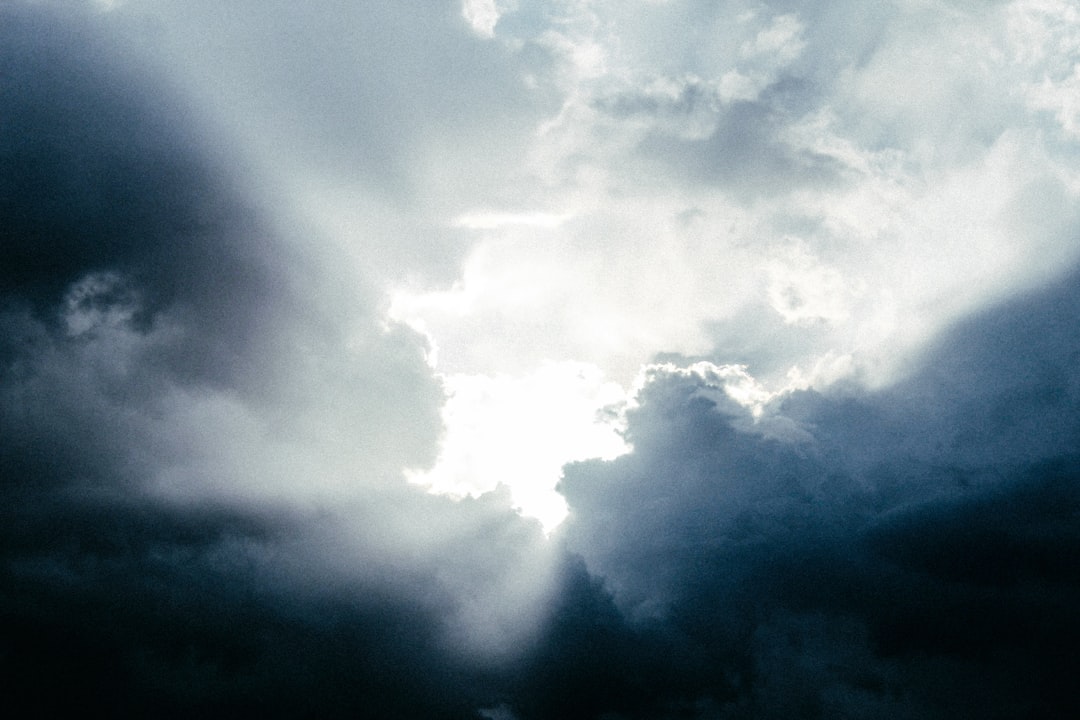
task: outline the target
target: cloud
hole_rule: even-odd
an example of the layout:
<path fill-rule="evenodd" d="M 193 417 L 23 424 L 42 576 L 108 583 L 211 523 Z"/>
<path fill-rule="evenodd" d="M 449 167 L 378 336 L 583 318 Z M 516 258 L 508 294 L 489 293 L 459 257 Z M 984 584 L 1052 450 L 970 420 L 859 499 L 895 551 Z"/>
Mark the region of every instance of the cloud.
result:
<path fill-rule="evenodd" d="M 10 699 L 56 713 L 95 708 L 114 716 L 356 716 L 418 718 L 559 718 L 982 717 L 1074 714 L 1077 568 L 1077 199 L 1072 12 L 1066 3 L 1021 0 L 987 5 L 653 2 L 230 3 L 6 2 L 0 14 L 0 558 L 0 683 Z M 554 533 L 515 507 L 550 501 L 557 482 L 570 514 Z M 462 497 L 427 493 L 409 475 Z"/>
<path fill-rule="evenodd" d="M 536 130 L 519 165 L 530 191 L 501 208 L 486 198 L 456 217 L 562 217 L 552 229 L 506 222 L 462 229 L 466 247 L 457 281 L 405 287 L 415 322 L 422 322 L 440 346 L 440 369 L 449 372 L 532 372 L 543 361 L 588 361 L 625 386 L 658 354 L 673 353 L 725 362 L 765 326 L 773 347 L 800 348 L 785 359 L 756 357 L 754 371 L 780 382 L 793 367 L 805 375 L 827 355 L 852 357 L 851 366 L 880 384 L 900 376 L 911 353 L 947 325 L 975 308 L 1050 279 L 1074 261 L 1075 147 L 1055 115 L 1031 103 L 1046 74 L 1066 83 L 1074 63 L 1059 7 L 1006 2 L 977 11 L 911 5 L 865 8 L 847 5 L 686 3 L 538 3 L 505 8 L 489 42 L 546 61 L 530 65 L 525 75 L 563 99 L 560 110 L 535 116 Z M 723 91 L 725 77 L 754 79 L 742 95 Z M 442 301 L 467 296 L 468 306 L 449 313 Z M 1043 36 L 1060 39 L 1037 51 Z M 1046 211 L 1029 212 L 1036 197 Z"/>
<path fill-rule="evenodd" d="M 724 389 L 736 374 L 702 364 L 692 371 L 657 366 L 628 417 L 627 439 L 635 450 L 615 460 L 569 465 L 561 487 L 572 510 L 561 537 L 604 584 L 629 627 L 656 629 L 682 638 L 703 653 L 726 653 L 720 677 L 741 677 L 730 699 L 704 681 L 697 689 L 701 699 L 728 705 L 736 717 L 842 716 L 977 717 L 1001 711 L 1058 715 L 1076 706 L 1067 679 L 1074 665 L 1068 658 L 1080 631 L 1070 610 L 1078 598 L 1077 545 L 1076 371 L 1067 358 L 1075 356 L 1076 277 L 966 320 L 937 342 L 908 379 L 875 393 L 841 385 L 828 392 L 794 391 L 775 396 L 758 419 Z M 770 423 L 799 429 L 785 436 L 769 432 Z"/>
<path fill-rule="evenodd" d="M 117 715 L 209 713 L 213 715 L 371 712 L 406 717 L 470 716 L 485 703 L 484 666 L 528 643 L 543 615 L 553 558 L 537 523 L 519 517 L 505 493 L 462 502 L 431 496 L 404 483 L 403 468 L 429 465 L 436 452 L 444 392 L 425 361 L 423 337 L 380 316 L 370 278 L 331 263 L 316 231 L 264 210 L 267 196 L 216 166 L 214 151 L 163 96 L 150 102 L 155 79 L 104 51 L 109 33 L 96 17 L 19 3 L 2 10 L 6 118 L 0 137 L 4 153 L 4 243 L 0 399 L 3 514 L 2 588 L 4 685 L 10 696 L 53 710 L 90 705 Z"/>
<path fill-rule="evenodd" d="M 525 377 L 453 375 L 443 377 L 449 396 L 442 412 L 447 430 L 440 444 L 440 455 L 436 465 L 426 472 L 410 473 L 410 480 L 435 491 L 459 496 L 482 493 L 500 485 L 508 488 L 517 507 L 524 507 L 550 530 L 566 516 L 565 501 L 548 484 L 549 478 L 558 476 L 566 460 L 616 456 L 627 449 L 617 433 L 617 410 L 626 399 L 623 390 L 614 383 L 604 382 L 592 365 L 553 364 Z M 611 407 L 607 414 L 597 411 L 597 407 Z"/>
<path fill-rule="evenodd" d="M 243 190 L 221 175 L 177 117 L 147 100 L 148 78 L 80 56 L 86 27 L 16 7 L 6 30 L 21 41 L 5 43 L 17 73 L 5 99 L 11 121 L 5 125 L 8 237 L 4 267 L 5 392 L 18 400 L 20 431 L 48 447 L 55 417 L 69 415 L 87 437 L 69 444 L 88 450 L 111 422 L 164 453 L 198 466 L 200 453 L 213 463 L 247 463 L 235 442 L 259 443 L 281 426 L 284 432 L 312 432 L 345 450 L 361 476 L 397 472 L 403 458 L 423 465 L 438 431 L 442 393 L 423 362 L 418 338 L 401 328 L 384 331 L 363 282 L 337 272 L 322 257 L 289 239 L 244 198 Z M 141 485 L 152 484 L 163 469 L 154 458 Z M 336 433 L 353 428 L 347 451 Z M 394 414 L 408 427 L 408 432 L 394 432 Z M 227 432 L 206 431 L 219 421 L 231 426 Z"/>

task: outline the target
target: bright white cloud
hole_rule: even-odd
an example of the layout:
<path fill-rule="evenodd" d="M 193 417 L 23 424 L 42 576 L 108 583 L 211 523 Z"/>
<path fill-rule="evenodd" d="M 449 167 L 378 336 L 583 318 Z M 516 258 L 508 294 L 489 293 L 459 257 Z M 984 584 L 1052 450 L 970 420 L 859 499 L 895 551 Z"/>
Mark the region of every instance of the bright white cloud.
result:
<path fill-rule="evenodd" d="M 1078 250 L 1064 229 L 1074 218 L 1067 210 L 1053 228 L 1023 211 L 1038 186 L 1069 206 L 1076 202 L 1075 174 L 1044 151 L 1033 111 L 1050 110 L 1069 133 L 1069 74 L 1060 70 L 1019 97 L 1001 86 L 1001 77 L 1036 78 L 1039 68 L 1057 67 L 1073 49 L 1065 39 L 1025 57 L 1026 66 L 1014 66 L 1020 49 L 1055 31 L 1047 16 L 1061 19 L 1064 7 L 1012 7 L 975 14 L 952 12 L 947 23 L 926 23 L 931 7 L 898 8 L 879 45 L 860 63 L 832 33 L 829 17 L 815 12 L 774 14 L 757 7 L 699 17 L 698 28 L 717 32 L 678 40 L 666 34 L 701 8 L 677 10 L 675 3 L 636 11 L 597 3 L 549 7 L 558 21 L 535 36 L 564 64 L 558 82 L 566 99 L 560 113 L 540 122 L 526 162 L 541 183 L 534 196 L 566 214 L 465 214 L 456 223 L 476 233 L 462 276 L 450 289 L 414 289 L 396 296 L 395 313 L 430 334 L 444 372 L 529 375 L 544 361 L 592 363 L 627 388 L 639 367 L 658 352 L 724 356 L 709 331 L 718 325 L 754 334 L 762 306 L 772 309 L 795 344 L 813 338 L 771 382 L 828 382 L 847 372 L 875 385 L 897 377 L 910 353 L 945 324 L 982 303 L 1030 286 L 1072 262 Z M 702 153 L 717 153 L 710 163 L 721 168 L 744 151 L 743 165 L 717 180 L 687 181 L 677 154 L 643 155 L 650 147 L 667 147 L 697 164 Z M 820 77 L 797 106 L 775 92 L 781 83 L 798 83 L 816 70 L 803 59 L 840 68 L 835 77 Z M 815 163 L 830 180 L 799 179 Z M 753 125 L 732 124 L 746 111 L 759 114 Z M 648 43 L 637 35 L 648 20 L 656 34 Z M 714 146 L 712 138 L 733 134 L 730 148 Z M 748 197 L 737 187 L 745 181 L 761 187 Z"/>
<path fill-rule="evenodd" d="M 462 0 L 462 12 L 463 16 L 477 33 L 483 36 L 492 37 L 499 18 L 500 13 L 495 0 Z"/>
<path fill-rule="evenodd" d="M 1078 252 L 1067 231 L 1077 197 L 1075 174 L 1043 149 L 1036 112 L 1049 110 L 1066 133 L 1074 132 L 1075 43 L 1070 40 L 1067 3 L 1018 3 L 979 13 L 949 12 L 948 22 L 926 24 L 931 7 L 900 8 L 867 62 L 861 63 L 830 33 L 827 16 L 747 10 L 733 16 L 712 42 L 731 51 L 681 55 L 705 46 L 683 41 L 665 62 L 654 55 L 663 41 L 635 45 L 636 22 L 680 16 L 618 11 L 599 3 L 564 17 L 559 41 L 549 45 L 579 71 L 565 78 L 567 103 L 537 134 L 531 157 L 538 175 L 557 188 L 576 219 L 545 238 L 490 234 L 474 246 L 456 304 L 446 295 L 414 296 L 412 308 L 442 348 L 483 346 L 482 362 L 450 349 L 457 372 L 482 367 L 501 355 L 517 367 L 527 367 L 526 346 L 539 359 L 588 359 L 625 383 L 630 368 L 660 351 L 695 354 L 725 351 L 710 345 L 706 328 L 717 323 L 740 325 L 740 309 L 765 302 L 787 323 L 809 328 L 818 339 L 793 360 L 787 376 L 824 382 L 853 371 L 872 384 L 887 382 L 905 367 L 904 357 L 947 323 L 980 304 L 1030 286 L 1074 261 Z M 788 115 L 772 129 L 775 145 L 758 152 L 791 152 L 789 170 L 768 180 L 777 184 L 755 201 L 733 200 L 725 186 L 681 185 L 678 165 L 661 168 L 633 164 L 643 144 L 663 135 L 707 149 L 713 133 L 744 132 L 729 125 L 733 103 L 754 103 Z M 795 112 L 762 94 L 814 70 L 798 65 L 805 55 L 819 62 L 828 55 L 840 72 Z M 837 180 L 821 184 L 794 181 L 801 159 L 826 158 Z M 1058 225 L 1049 227 L 1025 210 L 1034 193 L 1058 197 Z M 1030 83 L 1023 98 L 1001 84 L 1004 76 Z M 785 226 L 798 216 L 808 227 L 794 239 Z M 502 327 L 493 342 L 475 333 Z M 587 40 L 571 41 L 575 27 Z"/>
<path fill-rule="evenodd" d="M 1079 34 L 1075 7 L 1062 0 L 1024 0 L 974 9 L 939 3 L 903 3 L 846 9 L 832 4 L 564 1 L 525 3 L 466 0 L 420 24 L 409 7 L 369 8 L 328 0 L 324 13 L 247 13 L 243 24 L 223 16 L 218 3 L 183 4 L 153 0 L 170 30 L 153 51 L 191 96 L 236 135 L 260 182 L 281 189 L 275 213 L 298 227 L 315 227 L 332 239 L 327 252 L 383 295 L 380 308 L 426 335 L 434 370 L 459 388 L 444 415 L 447 442 L 432 487 L 489 488 L 497 474 L 513 474 L 464 423 L 505 415 L 542 376 L 550 399 L 543 416 L 582 417 L 585 397 L 599 410 L 601 399 L 572 376 L 543 369 L 583 364 L 628 393 L 641 367 L 664 353 L 743 363 L 767 385 L 830 382 L 845 374 L 878 385 L 897 379 L 921 344 L 966 312 L 1045 280 L 1077 259 L 1073 228 L 1080 188 L 1076 157 Z M 537 497 L 551 497 L 561 461 L 587 456 L 584 445 L 560 441 L 544 449 L 543 474 L 527 472 Z M 284 66 L 267 73 L 260 44 L 315 36 Z M 390 30 L 409 26 L 414 31 L 403 41 Z M 609 451 L 594 437 L 596 455 Z M 520 436 L 541 429 L 522 424 Z"/>
<path fill-rule="evenodd" d="M 847 278 L 837 269 L 823 264 L 805 250 L 805 243 L 795 242 L 790 250 L 778 249 L 776 260 L 768 267 L 769 279 L 768 295 L 771 307 L 783 317 L 786 323 L 843 322 L 848 318 L 863 285 L 857 278 Z"/>

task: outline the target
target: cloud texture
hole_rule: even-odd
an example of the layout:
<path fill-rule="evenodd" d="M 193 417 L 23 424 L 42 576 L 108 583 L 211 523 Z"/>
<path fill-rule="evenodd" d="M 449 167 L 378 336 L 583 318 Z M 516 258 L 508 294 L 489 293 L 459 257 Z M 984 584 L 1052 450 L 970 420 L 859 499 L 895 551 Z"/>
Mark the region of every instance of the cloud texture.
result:
<path fill-rule="evenodd" d="M 1069 677 L 1075 664 L 1078 535 L 1076 371 L 1066 357 L 1075 356 L 1076 278 L 1062 285 L 970 320 L 930 353 L 914 376 L 887 390 L 866 395 L 843 390 L 793 392 L 756 418 L 726 394 L 723 374 L 713 365 L 655 368 L 627 428 L 636 451 L 610 463 L 594 462 L 570 466 L 562 486 L 573 511 L 563 530 L 567 543 L 603 578 L 623 616 L 682 635 L 702 653 L 724 653 L 715 676 L 735 679 L 734 717 L 835 717 L 1056 716 L 1075 706 Z"/>
<path fill-rule="evenodd" d="M 988 4 L 659 2 L 217 3 L 130 0 L 114 3 L 0 2 L 0 685 L 10 703 L 53 714 L 95 709 L 114 717 L 382 717 L 517 720 L 628 718 L 984 718 L 1073 716 L 1080 631 L 1080 371 L 1076 69 L 1080 64 L 1080 19 L 1068 3 L 1040 0 Z M 570 514 L 550 533 L 520 506 L 549 502 L 556 482 Z M 406 478 L 445 482 L 436 495 Z"/>

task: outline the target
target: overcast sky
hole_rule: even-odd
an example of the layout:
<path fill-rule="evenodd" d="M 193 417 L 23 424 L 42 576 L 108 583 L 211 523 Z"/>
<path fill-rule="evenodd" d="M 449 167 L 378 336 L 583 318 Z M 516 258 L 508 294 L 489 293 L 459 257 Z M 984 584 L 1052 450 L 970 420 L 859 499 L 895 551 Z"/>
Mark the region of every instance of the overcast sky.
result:
<path fill-rule="evenodd" d="M 346 717 L 495 720 L 1067 717 L 1080 712 L 1080 316 L 1080 9 L 1069 0 L 828 2 L 712 0 L 0 0 L 0 689 L 45 714 L 95 709 L 111 717 Z"/>

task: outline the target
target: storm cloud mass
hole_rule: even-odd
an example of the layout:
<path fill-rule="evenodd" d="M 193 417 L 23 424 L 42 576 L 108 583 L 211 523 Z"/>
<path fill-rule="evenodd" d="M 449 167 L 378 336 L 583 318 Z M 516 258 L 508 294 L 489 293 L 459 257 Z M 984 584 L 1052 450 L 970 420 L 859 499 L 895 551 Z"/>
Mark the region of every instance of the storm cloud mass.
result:
<path fill-rule="evenodd" d="M 1080 148 L 1080 15 L 1069 2 L 923 3 L 499 0 L 382 3 L 122 0 L 111 2 L 0 2 L 0 686 L 9 704 L 43 714 L 98 711 L 112 717 L 390 717 L 506 720 L 1071 717 L 1080 711 L 1074 684 L 1080 665 Z"/>

